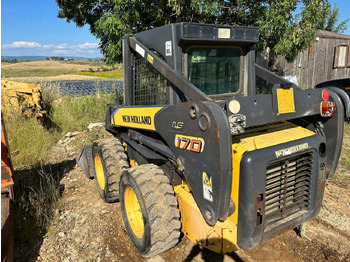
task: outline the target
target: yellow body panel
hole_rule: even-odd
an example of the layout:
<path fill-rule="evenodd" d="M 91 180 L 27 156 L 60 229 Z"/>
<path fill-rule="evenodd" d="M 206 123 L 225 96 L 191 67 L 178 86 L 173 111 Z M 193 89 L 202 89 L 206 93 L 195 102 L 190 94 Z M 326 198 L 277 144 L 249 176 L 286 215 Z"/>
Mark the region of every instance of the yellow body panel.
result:
<path fill-rule="evenodd" d="M 238 247 L 235 243 L 237 242 L 237 226 L 230 218 L 223 222 L 219 222 L 213 227 L 209 226 L 204 219 L 187 185 L 181 185 L 174 188 L 179 204 L 179 208 L 181 213 L 182 231 L 191 241 L 217 253 L 224 253 L 231 252 L 238 249 Z"/>
<path fill-rule="evenodd" d="M 243 136 L 238 143 L 247 150 L 251 151 L 256 149 L 260 149 L 281 144 L 285 143 L 310 136 L 314 135 L 315 133 L 301 127 L 292 125 L 289 128 L 280 130 L 273 130 L 266 133 L 260 134 L 262 133 L 252 134 L 249 136 Z"/>
<path fill-rule="evenodd" d="M 283 129 L 276 128 L 266 133 L 255 133 L 243 136 L 244 137 L 232 143 L 232 182 L 231 197 L 236 208 L 235 212 L 223 222 L 218 221 L 215 226 L 211 227 L 205 221 L 195 201 L 187 184 L 183 184 L 174 188 L 179 204 L 181 214 L 182 228 L 183 233 L 193 242 L 218 253 L 225 253 L 234 251 L 239 249 L 237 242 L 238 210 L 239 202 L 239 187 L 240 167 L 241 159 L 246 152 L 292 141 L 307 137 L 316 134 L 308 130 L 291 124 L 289 128 Z"/>
<path fill-rule="evenodd" d="M 112 124 L 129 127 L 134 128 L 139 128 L 149 130 L 154 130 L 155 132 L 154 118 L 155 114 L 163 108 L 164 107 L 133 107 L 129 108 L 122 108 L 117 111 L 114 116 L 112 120 Z"/>

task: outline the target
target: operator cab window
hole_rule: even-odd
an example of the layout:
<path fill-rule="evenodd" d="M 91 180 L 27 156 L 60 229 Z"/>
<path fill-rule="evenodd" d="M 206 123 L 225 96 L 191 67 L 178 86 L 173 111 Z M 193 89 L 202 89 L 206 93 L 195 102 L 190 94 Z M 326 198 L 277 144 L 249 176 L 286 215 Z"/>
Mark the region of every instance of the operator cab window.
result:
<path fill-rule="evenodd" d="M 241 71 L 241 50 L 237 48 L 224 49 L 224 48 L 193 48 L 188 51 L 187 58 L 187 75 L 190 82 L 196 86 L 207 95 L 214 95 L 234 93 L 239 92 Z"/>

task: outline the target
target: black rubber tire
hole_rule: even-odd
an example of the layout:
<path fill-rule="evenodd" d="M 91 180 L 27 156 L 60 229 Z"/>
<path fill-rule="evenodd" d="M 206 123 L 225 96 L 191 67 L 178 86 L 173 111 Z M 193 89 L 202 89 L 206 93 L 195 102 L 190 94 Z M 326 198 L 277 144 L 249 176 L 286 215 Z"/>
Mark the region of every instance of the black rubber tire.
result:
<path fill-rule="evenodd" d="M 171 248 L 177 244 L 179 240 L 181 227 L 180 216 L 178 205 L 173 188 L 170 183 L 168 178 L 158 166 L 151 164 L 146 164 L 131 168 L 123 172 L 120 181 L 120 199 L 123 219 L 129 236 L 132 242 L 141 255 L 145 257 L 150 257 L 161 253 Z M 141 238 L 137 237 L 133 231 L 129 222 L 125 206 L 125 192 L 128 187 L 132 189 L 136 195 L 141 209 L 144 228 L 144 232 Z"/>
<path fill-rule="evenodd" d="M 120 177 L 123 171 L 129 168 L 129 164 L 125 150 L 120 141 L 116 138 L 107 138 L 96 141 L 93 145 L 92 150 L 93 166 L 93 170 L 94 176 L 99 193 L 101 197 L 105 202 L 110 203 L 115 202 L 119 200 L 119 185 Z M 95 163 L 95 156 L 97 153 L 100 158 L 102 163 L 103 168 L 103 172 L 105 183 L 104 189 L 101 189 L 96 176 Z"/>

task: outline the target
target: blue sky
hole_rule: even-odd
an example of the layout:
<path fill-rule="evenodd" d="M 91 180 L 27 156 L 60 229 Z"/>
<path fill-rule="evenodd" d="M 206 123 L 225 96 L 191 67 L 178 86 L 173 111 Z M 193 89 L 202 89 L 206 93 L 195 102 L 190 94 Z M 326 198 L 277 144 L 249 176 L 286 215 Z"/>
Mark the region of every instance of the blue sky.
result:
<path fill-rule="evenodd" d="M 89 31 L 89 27 L 77 28 L 74 23 L 68 23 L 63 19 L 57 18 L 58 9 L 55 0 L 1 0 L 1 56 L 8 56 L 34 55 L 51 56 L 69 56 L 98 57 L 102 56 L 97 47 L 99 40 L 94 37 Z M 337 3 L 340 15 L 340 21 L 350 18 L 350 0 L 329 0 L 332 4 Z M 350 22 L 347 23 L 348 29 L 344 33 L 350 35 Z"/>
<path fill-rule="evenodd" d="M 51 56 L 71 56 L 94 57 L 102 57 L 98 46 L 99 40 L 94 37 L 89 31 L 89 27 L 77 28 L 74 22 L 68 23 L 63 19 L 57 18 L 58 10 L 55 0 L 1 0 L 1 56 L 8 56 L 36 55 Z"/>

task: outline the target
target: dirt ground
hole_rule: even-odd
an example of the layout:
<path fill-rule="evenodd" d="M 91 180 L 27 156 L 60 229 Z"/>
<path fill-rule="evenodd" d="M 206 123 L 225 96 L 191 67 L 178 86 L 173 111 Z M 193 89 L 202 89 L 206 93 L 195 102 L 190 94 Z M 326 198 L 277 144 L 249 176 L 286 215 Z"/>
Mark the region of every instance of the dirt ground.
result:
<path fill-rule="evenodd" d="M 61 184 L 64 188 L 61 200 L 61 207 L 57 209 L 53 225 L 40 244 L 35 249 L 30 260 L 17 256 L 17 261 L 170 261 L 288 261 L 350 261 L 350 193 L 348 188 L 334 180 L 327 182 L 322 210 L 316 218 L 308 222 L 306 228 L 306 238 L 298 237 L 294 231 L 290 230 L 263 245 L 248 251 L 243 250 L 223 255 L 213 253 L 194 244 L 185 237 L 180 240 L 179 244 L 170 250 L 153 258 L 145 259 L 138 254 L 128 237 L 121 216 L 120 203 L 106 204 L 100 198 L 96 188 L 95 181 L 87 179 L 80 168 L 74 162 L 74 158 L 78 152 L 81 145 L 87 142 L 87 131 L 61 141 L 52 151 L 48 157 L 51 163 L 61 163 L 66 169 Z M 350 177 L 350 170 L 342 169 L 342 176 Z M 96 133 L 102 134 L 102 130 Z"/>

